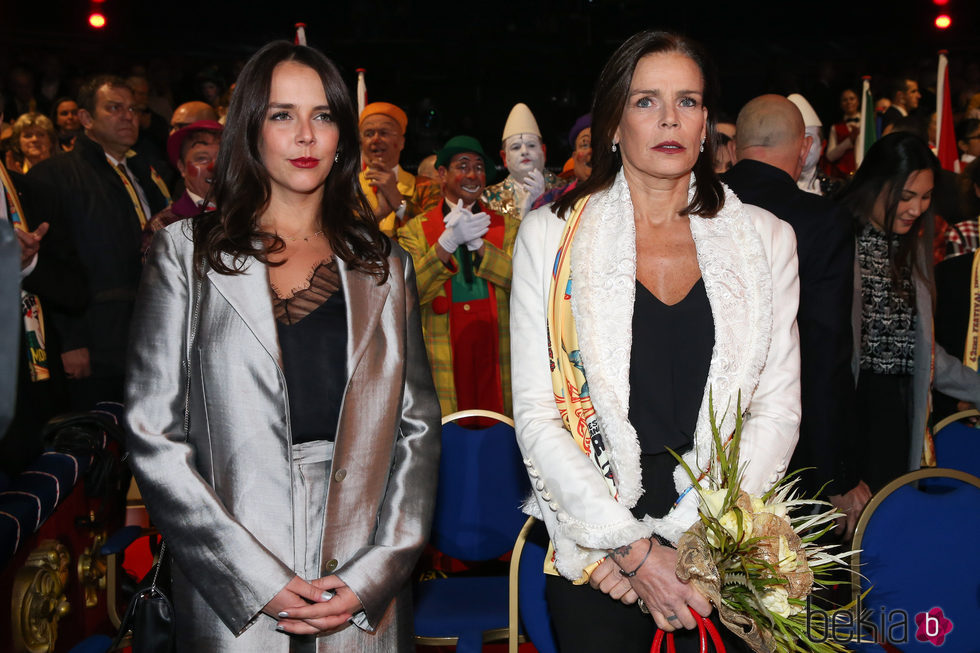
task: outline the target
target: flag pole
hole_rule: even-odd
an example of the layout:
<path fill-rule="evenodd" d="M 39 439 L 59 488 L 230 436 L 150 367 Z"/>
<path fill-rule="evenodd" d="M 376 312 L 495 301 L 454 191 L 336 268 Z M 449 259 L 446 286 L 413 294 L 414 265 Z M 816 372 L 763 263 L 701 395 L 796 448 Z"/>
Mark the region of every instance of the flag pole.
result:
<path fill-rule="evenodd" d="M 855 158 L 856 166 L 859 167 L 863 161 L 864 156 L 867 151 L 876 140 L 876 124 L 874 108 L 874 100 L 870 88 L 871 76 L 862 76 L 862 94 L 859 143 L 855 144 Z"/>
<path fill-rule="evenodd" d="M 366 69 L 362 68 L 356 69 L 357 75 L 357 89 L 356 94 L 358 117 L 361 115 L 367 103 L 367 94 L 365 77 Z"/>

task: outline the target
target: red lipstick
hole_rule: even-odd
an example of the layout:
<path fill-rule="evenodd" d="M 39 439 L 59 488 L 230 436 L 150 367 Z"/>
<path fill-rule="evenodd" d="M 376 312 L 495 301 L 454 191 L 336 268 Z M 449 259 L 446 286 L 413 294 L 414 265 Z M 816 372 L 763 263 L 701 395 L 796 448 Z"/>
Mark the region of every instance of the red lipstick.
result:
<path fill-rule="evenodd" d="M 319 159 L 310 157 L 299 157 L 301 158 L 289 159 L 290 163 L 299 168 L 307 169 L 316 167 L 319 163 Z"/>
<path fill-rule="evenodd" d="M 671 154 L 675 154 L 684 152 L 686 148 L 678 142 L 670 140 L 662 142 L 654 146 L 652 149 L 656 151 Z"/>

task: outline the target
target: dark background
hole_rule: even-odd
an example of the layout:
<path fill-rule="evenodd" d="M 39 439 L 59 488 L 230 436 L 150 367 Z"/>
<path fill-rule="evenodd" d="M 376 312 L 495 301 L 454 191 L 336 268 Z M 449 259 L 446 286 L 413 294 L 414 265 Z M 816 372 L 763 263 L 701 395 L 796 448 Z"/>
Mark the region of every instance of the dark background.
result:
<path fill-rule="evenodd" d="M 318 47 L 339 64 L 353 90 L 357 67 L 366 68 L 369 100 L 389 100 L 408 110 L 410 122 L 405 162 L 412 164 L 456 132 L 477 135 L 489 152 L 497 150 L 501 131 L 512 104 L 523 100 L 533 109 L 550 148 L 549 165 L 559 167 L 568 153 L 567 132 L 575 118 L 588 110 L 596 75 L 609 54 L 632 33 L 648 27 L 680 31 L 703 42 L 719 66 L 722 110 L 733 118 L 746 100 L 765 92 L 802 92 L 829 121 L 838 119 L 835 99 L 843 85 L 856 85 L 864 73 L 878 81 L 912 70 L 924 89 L 934 84 L 937 50 L 949 49 L 954 93 L 980 83 L 980 4 L 972 0 L 951 0 L 941 8 L 930 0 L 791 2 L 733 2 L 610 0 L 466 2 L 338 2 L 297 0 L 166 2 L 106 0 L 98 5 L 109 21 L 103 30 L 88 28 L 87 17 L 94 4 L 87 1 L 43 2 L 0 0 L 0 74 L 17 62 L 34 67 L 41 57 L 55 55 L 68 73 L 79 76 L 104 71 L 128 74 L 134 65 L 170 71 L 176 102 L 196 97 L 195 74 L 207 69 L 228 84 L 247 57 L 268 40 L 293 37 L 295 21 L 306 22 L 309 44 Z M 949 30 L 938 30 L 932 23 L 938 13 L 948 13 L 954 20 Z"/>

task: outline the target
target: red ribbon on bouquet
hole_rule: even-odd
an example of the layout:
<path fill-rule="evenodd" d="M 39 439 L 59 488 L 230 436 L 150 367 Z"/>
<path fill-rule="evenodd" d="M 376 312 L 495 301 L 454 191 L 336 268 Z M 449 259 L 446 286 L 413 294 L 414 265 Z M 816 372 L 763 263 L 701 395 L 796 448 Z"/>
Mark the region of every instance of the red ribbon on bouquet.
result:
<path fill-rule="evenodd" d="M 719 633 L 717 629 L 713 623 L 699 614 L 692 608 L 688 606 L 691 613 L 697 623 L 700 640 L 700 645 L 699 649 L 700 653 L 707 653 L 707 644 L 709 635 L 714 645 L 716 653 L 727 653 Z M 673 634 L 662 630 L 658 629 L 656 633 L 650 649 L 651 653 L 660 653 L 664 641 L 666 638 L 667 649 L 667 653 L 676 653 Z"/>

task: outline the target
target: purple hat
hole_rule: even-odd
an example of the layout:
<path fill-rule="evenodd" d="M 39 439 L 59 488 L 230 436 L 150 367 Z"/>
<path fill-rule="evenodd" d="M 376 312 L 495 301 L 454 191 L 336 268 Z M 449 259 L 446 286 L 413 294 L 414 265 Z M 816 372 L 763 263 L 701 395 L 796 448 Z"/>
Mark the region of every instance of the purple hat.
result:
<path fill-rule="evenodd" d="M 181 155 L 181 150 L 184 142 L 191 133 L 199 131 L 205 131 L 217 134 L 221 134 L 223 127 L 219 122 L 210 120 L 202 120 L 183 127 L 175 131 L 168 137 L 167 144 L 167 152 L 168 158 L 172 165 L 176 168 Z"/>
<path fill-rule="evenodd" d="M 585 129 L 591 127 L 592 121 L 591 113 L 587 113 L 576 120 L 569 133 L 569 143 L 574 150 L 576 137 Z"/>

